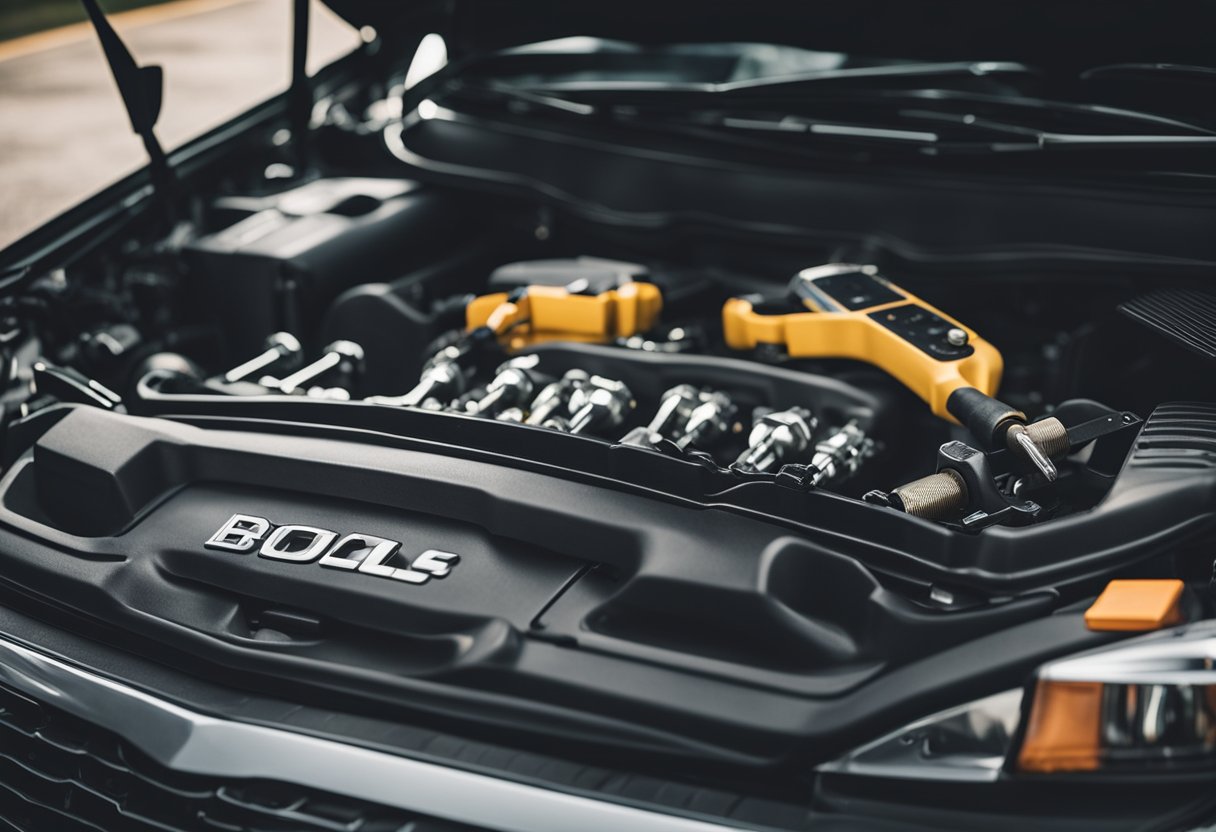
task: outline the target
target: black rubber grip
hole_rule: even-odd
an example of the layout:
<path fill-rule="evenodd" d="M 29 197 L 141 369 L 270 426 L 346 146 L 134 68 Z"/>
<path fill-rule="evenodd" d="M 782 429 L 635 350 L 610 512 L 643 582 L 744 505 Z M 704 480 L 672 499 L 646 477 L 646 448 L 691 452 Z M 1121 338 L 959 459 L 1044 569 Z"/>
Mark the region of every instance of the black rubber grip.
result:
<path fill-rule="evenodd" d="M 1009 426 L 1016 422 L 1024 421 L 1024 415 L 1010 406 L 971 387 L 960 387 L 947 398 L 946 409 L 961 423 L 989 450 L 1003 445 L 1004 435 Z"/>

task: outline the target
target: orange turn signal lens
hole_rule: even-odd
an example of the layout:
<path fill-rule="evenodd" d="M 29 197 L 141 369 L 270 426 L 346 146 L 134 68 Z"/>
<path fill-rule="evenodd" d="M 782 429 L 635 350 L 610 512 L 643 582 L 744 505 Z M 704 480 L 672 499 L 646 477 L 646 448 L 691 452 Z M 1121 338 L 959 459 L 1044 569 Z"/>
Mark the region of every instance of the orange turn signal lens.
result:
<path fill-rule="evenodd" d="M 1033 704 L 1018 759 L 1018 769 L 1029 772 L 1090 771 L 1099 768 L 1100 760 L 1103 684 L 1099 682 L 1057 682 L 1040 680 L 1036 684 Z"/>

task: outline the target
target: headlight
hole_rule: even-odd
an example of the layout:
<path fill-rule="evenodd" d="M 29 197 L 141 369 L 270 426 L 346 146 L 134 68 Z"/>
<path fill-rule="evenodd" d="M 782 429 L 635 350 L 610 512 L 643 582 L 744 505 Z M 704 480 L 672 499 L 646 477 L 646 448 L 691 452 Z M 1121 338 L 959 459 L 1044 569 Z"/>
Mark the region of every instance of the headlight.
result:
<path fill-rule="evenodd" d="M 1115 646 L 1045 665 L 1037 675 L 1034 698 L 1014 768 L 1025 772 L 1190 770 L 1216 768 L 1216 622 L 1208 621 L 1127 641 Z"/>
<path fill-rule="evenodd" d="M 1076 772 L 1179 772 L 1216 771 L 1216 621 L 1207 621 L 1130 640 L 1043 665 L 1028 689 L 1030 698 L 1023 709 L 1023 690 L 1007 691 L 921 720 L 820 767 L 819 771 L 890 777 L 966 781 L 996 780 L 1002 774 Z"/>

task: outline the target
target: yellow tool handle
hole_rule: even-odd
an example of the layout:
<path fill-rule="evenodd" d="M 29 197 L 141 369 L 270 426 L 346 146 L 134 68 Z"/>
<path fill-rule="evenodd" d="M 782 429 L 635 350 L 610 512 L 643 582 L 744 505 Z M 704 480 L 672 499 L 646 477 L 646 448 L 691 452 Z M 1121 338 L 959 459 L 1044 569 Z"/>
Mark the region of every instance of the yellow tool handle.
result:
<path fill-rule="evenodd" d="M 880 302 L 861 308 L 847 308 L 847 304 L 834 304 L 832 311 L 811 311 L 769 315 L 756 311 L 752 302 L 742 297 L 728 300 L 723 309 L 724 336 L 728 346 L 735 349 L 753 349 L 762 343 L 783 346 L 791 357 L 841 358 L 863 361 L 882 368 L 926 401 L 936 415 L 957 422 L 947 409 L 947 401 L 953 391 L 970 386 L 991 397 L 999 386 L 1004 363 L 998 350 L 972 330 L 917 297 L 883 280 Z M 958 346 L 947 339 L 950 329 L 957 329 L 966 334 L 966 343 Z"/>
<path fill-rule="evenodd" d="M 466 306 L 466 325 L 469 330 L 488 325 L 499 335 L 509 334 L 511 348 L 516 349 L 544 341 L 561 340 L 600 342 L 645 332 L 656 324 L 662 308 L 662 297 L 658 287 L 651 283 L 631 282 L 595 295 L 574 294 L 562 287 L 539 285 L 531 286 L 515 297 L 504 292 L 476 297 Z"/>

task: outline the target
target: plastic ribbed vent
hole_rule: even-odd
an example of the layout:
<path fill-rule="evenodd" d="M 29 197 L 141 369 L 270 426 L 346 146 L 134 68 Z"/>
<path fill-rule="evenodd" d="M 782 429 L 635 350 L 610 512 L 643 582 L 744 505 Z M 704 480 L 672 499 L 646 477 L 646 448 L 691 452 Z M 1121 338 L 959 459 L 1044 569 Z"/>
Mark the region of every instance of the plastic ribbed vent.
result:
<path fill-rule="evenodd" d="M 1162 289 L 1145 295 L 1123 304 L 1118 308 L 1122 313 L 1154 330 L 1187 349 L 1211 359 L 1216 359 L 1216 295 L 1194 290 L 1182 289 Z"/>
<path fill-rule="evenodd" d="M 1179 468 L 1216 468 L 1216 403 L 1166 403 L 1155 409 L 1141 430 L 1130 465 L 1140 467 Z"/>

